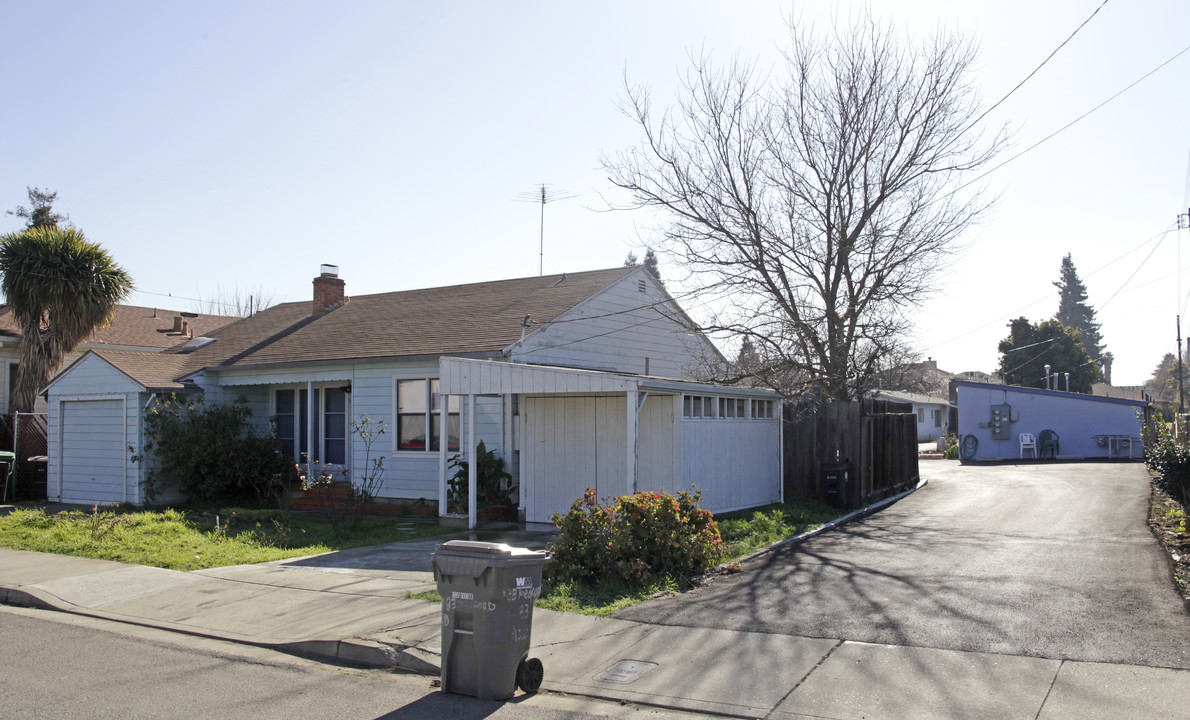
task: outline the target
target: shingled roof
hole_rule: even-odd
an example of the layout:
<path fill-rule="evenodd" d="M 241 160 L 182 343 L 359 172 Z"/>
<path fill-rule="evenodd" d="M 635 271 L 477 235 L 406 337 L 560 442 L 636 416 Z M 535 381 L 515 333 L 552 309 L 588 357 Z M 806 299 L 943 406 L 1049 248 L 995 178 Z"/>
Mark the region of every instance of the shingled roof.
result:
<path fill-rule="evenodd" d="M 549 322 L 633 271 L 632 266 L 612 269 L 350 297 L 347 303 L 321 315 L 312 315 L 312 301 L 280 304 L 207 334 L 217 341 L 185 355 L 187 372 L 208 368 L 236 368 L 268 365 L 455 354 L 497 353 L 521 339 L 523 317 L 531 315 L 534 326 Z M 166 353 L 183 352 L 177 346 Z"/>
<path fill-rule="evenodd" d="M 238 319 L 234 317 L 187 313 L 184 317 L 180 312 L 155 308 L 127 305 L 118 305 L 111 322 L 106 326 L 95 331 L 84 341 L 83 346 L 107 345 L 111 346 L 155 348 L 164 349 L 186 342 L 191 336 L 205 335 Z M 0 304 L 0 335 L 7 335 L 15 339 L 20 338 L 21 328 L 13 316 L 9 306 Z M 187 330 L 185 334 L 173 331 L 177 316 L 187 323 Z"/>

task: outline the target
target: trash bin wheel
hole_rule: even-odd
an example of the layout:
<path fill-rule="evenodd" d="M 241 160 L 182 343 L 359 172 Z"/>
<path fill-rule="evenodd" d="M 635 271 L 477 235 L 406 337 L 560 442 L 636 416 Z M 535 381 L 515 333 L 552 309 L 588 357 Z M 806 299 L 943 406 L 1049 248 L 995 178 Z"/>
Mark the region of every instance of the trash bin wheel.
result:
<path fill-rule="evenodd" d="M 542 662 L 536 658 L 523 658 L 519 664 L 516 673 L 516 683 L 519 688 L 525 692 L 531 694 L 536 693 L 539 689 L 542 683 L 544 675 L 544 670 Z"/>

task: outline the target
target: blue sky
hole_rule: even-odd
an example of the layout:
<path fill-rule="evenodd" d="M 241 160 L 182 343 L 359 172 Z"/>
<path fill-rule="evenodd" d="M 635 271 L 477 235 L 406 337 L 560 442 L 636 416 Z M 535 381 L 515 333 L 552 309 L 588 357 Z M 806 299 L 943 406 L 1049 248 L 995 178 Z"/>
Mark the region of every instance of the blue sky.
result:
<path fill-rule="evenodd" d="M 600 157 L 637 142 L 639 132 L 615 108 L 625 79 L 650 85 L 659 103 L 668 102 L 691 53 L 707 50 L 723 59 L 736 52 L 770 65 L 788 32 L 782 20 L 795 6 L 784 2 L 277 2 L 0 2 L 0 76 L 9 99 L 0 120 L 0 208 L 24 203 L 27 184 L 56 190 L 59 209 L 128 268 L 137 283 L 134 303 L 183 310 L 231 293 L 268 295 L 275 302 L 306 299 L 320 263 L 338 264 L 350 295 L 538 274 L 540 206 L 514 200 L 544 182 L 569 197 L 545 208 L 545 273 L 619 266 L 629 251 L 650 243 L 648 216 L 600 211 L 615 194 L 600 167 Z M 1036 321 L 1054 314 L 1060 257 L 1070 251 L 1098 312 L 1119 384 L 1140 383 L 1175 345 L 1174 320 L 1190 296 L 1189 249 L 1177 252 L 1190 234 L 1170 230 L 1190 199 L 1190 53 L 1186 53 L 1111 103 L 985 178 L 1000 203 L 985 225 L 973 229 L 931 301 L 914 312 L 917 347 L 947 370 L 994 370 L 1008 320 L 1021 314 Z M 1083 114 L 1187 47 L 1190 5 L 1180 0 L 1111 0 L 1063 50 L 987 119 L 992 126 L 1009 123 L 1017 138 L 1004 161 Z M 1022 80 L 1101 4 L 1103 0 L 872 1 L 873 12 L 918 35 L 945 24 L 980 41 L 976 80 L 989 106 Z M 791 11 L 819 24 L 852 5 L 805 1 Z M 0 215 L 0 232 L 20 229 L 18 219 Z"/>

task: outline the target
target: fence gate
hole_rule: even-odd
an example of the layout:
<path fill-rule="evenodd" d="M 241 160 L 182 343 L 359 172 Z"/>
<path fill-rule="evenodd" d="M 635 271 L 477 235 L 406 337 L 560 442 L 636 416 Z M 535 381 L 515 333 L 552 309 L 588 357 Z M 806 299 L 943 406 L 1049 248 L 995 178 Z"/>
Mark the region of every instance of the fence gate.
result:
<path fill-rule="evenodd" d="M 16 457 L 16 463 L 5 500 L 43 500 L 47 499 L 46 473 L 47 437 L 48 417 L 46 413 L 14 413 L 0 417 L 0 449 L 13 452 Z"/>
<path fill-rule="evenodd" d="M 828 490 L 838 490 L 837 502 L 848 507 L 862 506 L 905 490 L 915 484 L 919 477 L 916 435 L 916 417 L 910 404 L 876 400 L 866 400 L 862 402 L 830 403 L 817 405 L 786 403 L 784 420 L 785 496 L 787 500 L 829 500 Z M 846 463 L 850 466 L 848 481 L 843 487 L 828 488 L 823 482 L 823 464 Z"/>

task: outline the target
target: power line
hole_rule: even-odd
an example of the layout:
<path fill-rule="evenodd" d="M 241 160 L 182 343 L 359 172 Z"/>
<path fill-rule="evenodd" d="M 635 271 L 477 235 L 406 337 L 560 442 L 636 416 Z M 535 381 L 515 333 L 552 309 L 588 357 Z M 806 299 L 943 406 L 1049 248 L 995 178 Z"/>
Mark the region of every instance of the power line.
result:
<path fill-rule="evenodd" d="M 977 182 L 1042 145 L 1108 104 L 1190 50 L 1190 44 L 1170 58 L 1105 100 L 1057 130 L 1048 135 L 1027 148 L 994 167 L 987 170 L 966 183 L 961 185 L 945 197 L 949 198 L 961 190 Z"/>
<path fill-rule="evenodd" d="M 980 121 L 1011 96 L 1027 82 L 1043 67 L 1107 4 L 1108 0 L 1103 0 L 1103 2 L 1048 56 L 1027 76 L 1003 97 L 989 108 L 971 123 L 972 127 Z"/>

